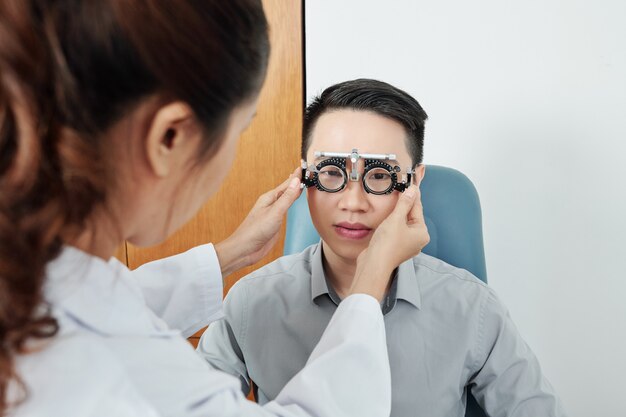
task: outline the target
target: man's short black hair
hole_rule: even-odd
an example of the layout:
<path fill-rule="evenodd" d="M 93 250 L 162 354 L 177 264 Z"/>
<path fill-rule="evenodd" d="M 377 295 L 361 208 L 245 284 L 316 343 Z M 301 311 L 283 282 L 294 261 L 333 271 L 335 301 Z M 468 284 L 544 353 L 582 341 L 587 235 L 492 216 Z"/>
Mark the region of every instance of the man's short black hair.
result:
<path fill-rule="evenodd" d="M 306 154 L 310 145 L 312 132 L 319 117 L 329 111 L 344 109 L 349 109 L 372 112 L 399 122 L 407 131 L 406 146 L 408 151 L 411 156 L 413 165 L 421 164 L 423 157 L 424 126 L 428 116 L 417 101 L 406 92 L 382 81 L 370 79 L 357 79 L 336 84 L 325 89 L 319 96 L 315 97 L 307 107 L 304 114 L 301 153 L 302 160 L 306 160 Z"/>

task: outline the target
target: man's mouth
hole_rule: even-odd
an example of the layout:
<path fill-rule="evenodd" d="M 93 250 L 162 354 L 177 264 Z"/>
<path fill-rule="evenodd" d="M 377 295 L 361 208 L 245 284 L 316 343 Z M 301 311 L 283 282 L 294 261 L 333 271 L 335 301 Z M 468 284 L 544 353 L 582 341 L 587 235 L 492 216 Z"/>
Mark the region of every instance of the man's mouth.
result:
<path fill-rule="evenodd" d="M 341 237 L 349 239 L 362 239 L 368 236 L 372 231 L 372 229 L 360 223 L 341 222 L 333 225 L 336 233 Z"/>

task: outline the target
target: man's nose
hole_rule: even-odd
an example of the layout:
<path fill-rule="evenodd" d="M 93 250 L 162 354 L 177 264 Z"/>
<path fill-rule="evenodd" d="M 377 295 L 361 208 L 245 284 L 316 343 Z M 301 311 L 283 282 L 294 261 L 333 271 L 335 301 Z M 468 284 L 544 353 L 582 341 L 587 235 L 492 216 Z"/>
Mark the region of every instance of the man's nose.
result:
<path fill-rule="evenodd" d="M 339 203 L 339 208 L 343 210 L 354 211 L 366 211 L 369 207 L 369 201 L 366 193 L 360 180 L 356 181 L 352 181 L 348 180 L 345 188 L 340 192 L 341 196 Z"/>

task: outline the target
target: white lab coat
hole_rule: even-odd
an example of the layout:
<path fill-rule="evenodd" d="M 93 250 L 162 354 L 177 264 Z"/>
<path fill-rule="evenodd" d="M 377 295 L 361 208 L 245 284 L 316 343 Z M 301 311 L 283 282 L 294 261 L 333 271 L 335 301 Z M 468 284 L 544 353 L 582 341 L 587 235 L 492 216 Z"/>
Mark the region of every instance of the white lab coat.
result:
<path fill-rule="evenodd" d="M 132 272 L 114 258 L 107 262 L 70 247 L 65 247 L 60 257 L 48 265 L 45 294 L 60 325 L 59 335 L 42 343 L 32 343 L 33 353 L 18 357 L 16 367 L 28 389 L 28 399 L 9 414 L 15 417 L 56 416 L 60 417 L 131 416 L 151 417 L 156 416 L 188 417 L 197 416 L 276 416 L 383 417 L 389 415 L 391 403 L 390 378 L 383 319 L 378 301 L 368 295 L 352 295 L 342 302 L 304 369 L 291 380 L 275 400 L 262 407 L 244 399 L 237 379 L 213 369 L 197 355 L 185 338 L 221 315 L 222 279 L 215 251 L 209 243 L 179 255 L 148 264 Z M 17 385 L 10 386 L 9 398 L 17 398 Z"/>

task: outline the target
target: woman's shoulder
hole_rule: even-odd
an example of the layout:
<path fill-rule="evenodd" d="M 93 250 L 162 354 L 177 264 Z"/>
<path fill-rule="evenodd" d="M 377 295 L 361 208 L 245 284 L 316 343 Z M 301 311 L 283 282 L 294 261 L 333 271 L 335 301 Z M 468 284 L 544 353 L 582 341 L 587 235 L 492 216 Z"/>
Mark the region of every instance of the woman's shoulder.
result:
<path fill-rule="evenodd" d="M 10 413 L 11 416 L 61 415 L 66 416 L 157 416 L 156 410 L 139 394 L 131 383 L 124 367 L 102 342 L 100 337 L 84 332 L 63 331 L 60 335 L 46 340 L 32 343 L 29 349 L 30 353 L 18 356 L 16 360 L 17 371 L 24 384 L 27 399 Z M 22 398 L 22 393 L 17 384 L 13 384 L 10 393 L 12 399 Z"/>

